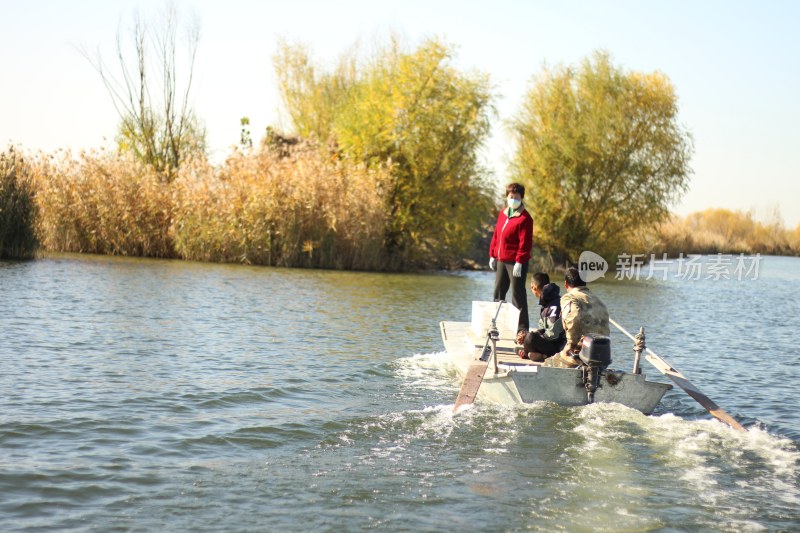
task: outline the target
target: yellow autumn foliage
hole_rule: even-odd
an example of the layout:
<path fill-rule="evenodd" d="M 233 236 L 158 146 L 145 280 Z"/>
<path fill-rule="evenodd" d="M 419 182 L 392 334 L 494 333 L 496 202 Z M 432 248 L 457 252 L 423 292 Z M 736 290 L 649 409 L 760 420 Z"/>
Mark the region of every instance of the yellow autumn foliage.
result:
<path fill-rule="evenodd" d="M 303 138 L 317 139 L 344 156 L 371 166 L 387 166 L 391 182 L 383 198 L 385 208 L 391 215 L 384 230 L 383 245 L 396 269 L 437 266 L 448 267 L 458 263 L 482 235 L 484 225 L 494 217 L 494 186 L 480 160 L 479 151 L 489 133 L 493 98 L 488 76 L 478 72 L 464 72 L 454 65 L 454 48 L 435 39 L 427 40 L 415 47 L 407 47 L 394 38 L 360 61 L 352 51 L 342 55 L 334 68 L 327 68 L 315 64 L 307 47 L 282 43 L 274 59 L 279 88 L 295 134 Z"/>

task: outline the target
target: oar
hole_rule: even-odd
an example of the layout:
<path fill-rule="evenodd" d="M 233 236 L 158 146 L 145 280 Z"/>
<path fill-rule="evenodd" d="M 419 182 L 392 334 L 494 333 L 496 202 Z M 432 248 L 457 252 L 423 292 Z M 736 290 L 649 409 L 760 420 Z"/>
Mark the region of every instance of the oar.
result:
<path fill-rule="evenodd" d="M 693 385 L 685 376 L 648 348 L 646 348 L 646 359 L 662 373 L 668 377 L 701 405 L 713 416 L 734 429 L 742 431 L 748 431 L 725 411 Z M 628 332 L 621 326 L 613 320 L 609 322 L 614 325 L 618 330 L 636 342 L 636 338 Z"/>
<path fill-rule="evenodd" d="M 495 315 L 491 322 L 491 326 L 487 333 L 487 339 L 481 352 L 479 360 L 472 364 L 468 369 L 454 405 L 454 413 L 458 413 L 463 406 L 474 403 L 479 388 L 482 382 L 489 365 L 489 356 L 484 362 L 483 357 L 491 339 L 493 345 L 492 352 L 495 358 L 495 367 L 496 365 L 496 342 L 498 333 L 496 326 L 496 320 L 504 301 L 500 301 Z"/>
<path fill-rule="evenodd" d="M 462 407 L 474 403 L 477 394 L 489 364 L 488 360 L 484 362 L 479 360 L 478 362 L 472 364 L 468 369 L 454 405 L 454 413 L 458 413 Z"/>

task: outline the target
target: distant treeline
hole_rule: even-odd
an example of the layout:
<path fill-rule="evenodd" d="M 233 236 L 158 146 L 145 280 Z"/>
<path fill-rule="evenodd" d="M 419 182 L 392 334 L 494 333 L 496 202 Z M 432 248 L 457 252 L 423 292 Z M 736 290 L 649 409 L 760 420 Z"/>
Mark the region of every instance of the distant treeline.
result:
<path fill-rule="evenodd" d="M 793 229 L 786 227 L 780 215 L 776 211 L 769 221 L 758 221 L 752 211 L 738 211 L 716 208 L 711 208 L 682 217 L 673 214 L 668 221 L 646 231 L 639 241 L 638 248 L 659 256 L 664 253 L 671 257 L 677 257 L 680 253 L 707 254 L 743 254 L 785 255 L 800 256 L 800 223 Z"/>
<path fill-rule="evenodd" d="M 0 153 L 0 257 L 32 257 L 39 251 L 96 253 L 265 265 L 387 271 L 486 266 L 488 244 L 503 192 L 479 157 L 490 132 L 496 96 L 486 73 L 462 71 L 453 64 L 453 48 L 434 39 L 409 48 L 393 39 L 366 58 L 350 51 L 326 68 L 316 64 L 305 46 L 281 43 L 273 64 L 292 133 L 279 133 L 271 128 L 254 144 L 244 116 L 240 141 L 222 164 L 210 164 L 206 153 L 205 128 L 173 86 L 113 86 L 113 79 L 95 62 L 121 113 L 115 151 L 28 153 L 13 144 Z M 524 203 L 534 215 L 536 256 L 561 265 L 588 249 L 612 258 L 615 253 L 800 253 L 800 229 L 786 230 L 779 218 L 770 223 L 757 222 L 750 213 L 710 210 L 683 219 L 669 215 L 669 207 L 688 189 L 692 138 L 679 122 L 676 91 L 664 74 L 626 71 L 612 64 L 609 54 L 599 50 L 576 67 L 545 68 L 534 81 L 513 124 L 514 156 L 506 181 L 519 181 L 529 189 Z M 156 39 L 150 47 L 144 46 L 148 33 L 139 25 L 131 62 L 120 48 L 118 55 L 125 71 L 140 72 L 136 79 L 159 80 L 144 71 L 160 58 L 173 83 L 176 75 L 172 46 L 148 61 L 143 60 L 170 39 Z M 160 93 L 171 97 L 160 103 L 149 98 Z M 175 35 L 175 24 L 166 24 L 166 35 Z"/>

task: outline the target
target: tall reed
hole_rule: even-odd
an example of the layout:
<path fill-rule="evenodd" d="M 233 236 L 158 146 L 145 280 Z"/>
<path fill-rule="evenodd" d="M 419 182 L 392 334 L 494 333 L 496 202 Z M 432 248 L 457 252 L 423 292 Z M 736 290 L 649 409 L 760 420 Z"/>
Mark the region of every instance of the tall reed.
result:
<path fill-rule="evenodd" d="M 302 144 L 285 153 L 265 146 L 252 152 L 234 152 L 220 169 L 216 170 L 203 161 L 186 163 L 174 185 L 175 215 L 173 229 L 177 253 L 188 259 L 282 266 L 294 266 L 348 269 L 383 270 L 387 265 L 383 242 L 388 216 L 385 206 L 388 171 L 383 168 L 373 169 L 332 156 L 308 144 Z"/>
<path fill-rule="evenodd" d="M 75 158 L 68 152 L 40 159 L 36 176 L 36 197 L 39 210 L 37 232 L 45 250 L 168 258 L 176 256 L 170 230 L 173 206 L 171 189 L 158 173 L 150 167 L 131 158 L 101 151 L 92 151 Z"/>
<path fill-rule="evenodd" d="M 34 230 L 35 216 L 34 188 L 32 182 L 32 166 L 16 148 L 10 146 L 6 151 L 0 152 L 0 258 L 29 258 L 33 256 L 38 245 Z"/>

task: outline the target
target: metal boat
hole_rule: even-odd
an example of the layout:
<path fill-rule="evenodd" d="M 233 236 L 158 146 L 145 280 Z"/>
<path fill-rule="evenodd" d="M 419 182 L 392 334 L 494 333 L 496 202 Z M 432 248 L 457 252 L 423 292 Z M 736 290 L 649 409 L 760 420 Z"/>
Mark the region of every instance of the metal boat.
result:
<path fill-rule="evenodd" d="M 612 402 L 621 404 L 648 414 L 652 413 L 666 392 L 673 387 L 669 384 L 647 381 L 644 374 L 613 369 L 607 364 L 594 365 L 591 361 L 576 368 L 555 368 L 520 358 L 515 341 L 518 310 L 508 304 L 492 318 L 492 313 L 499 304 L 492 302 L 473 302 L 472 322 L 441 322 L 440 327 L 445 350 L 461 375 L 468 376 L 470 367 L 484 363 L 488 367 L 479 386 L 480 400 L 503 404 L 528 403 L 548 401 L 565 406 L 578 406 L 596 402 Z M 491 340 L 492 329 L 497 337 Z"/>
<path fill-rule="evenodd" d="M 446 351 L 454 365 L 465 378 L 453 408 L 455 412 L 475 402 L 479 393 L 482 401 L 506 404 L 531 403 L 541 401 L 548 401 L 567 406 L 580 406 L 595 402 L 609 402 L 618 403 L 650 415 L 667 391 L 673 387 L 669 384 L 647 381 L 639 366 L 642 354 L 660 372 L 705 408 L 712 416 L 736 430 L 747 431 L 740 423 L 703 393 L 679 371 L 646 346 L 643 327 L 635 337 L 610 318 L 610 323 L 634 342 L 634 364 L 631 372 L 613 369 L 609 337 L 599 337 L 595 343 L 584 338 L 580 358 L 580 365 L 576 368 L 555 368 L 520 358 L 517 351 L 516 334 L 519 312 L 514 306 L 503 302 L 487 302 L 473 301 L 471 322 L 440 321 L 441 334 Z"/>

